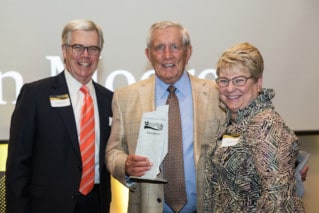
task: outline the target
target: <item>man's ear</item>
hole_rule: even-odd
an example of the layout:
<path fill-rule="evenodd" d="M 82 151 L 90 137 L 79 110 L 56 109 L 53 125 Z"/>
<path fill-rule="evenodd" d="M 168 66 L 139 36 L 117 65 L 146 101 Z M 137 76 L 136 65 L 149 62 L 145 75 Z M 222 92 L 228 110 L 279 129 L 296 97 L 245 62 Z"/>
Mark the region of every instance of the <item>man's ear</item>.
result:
<path fill-rule="evenodd" d="M 148 51 L 150 51 L 147 47 L 145 50 L 145 54 L 148 59 L 150 60 L 150 52 Z"/>

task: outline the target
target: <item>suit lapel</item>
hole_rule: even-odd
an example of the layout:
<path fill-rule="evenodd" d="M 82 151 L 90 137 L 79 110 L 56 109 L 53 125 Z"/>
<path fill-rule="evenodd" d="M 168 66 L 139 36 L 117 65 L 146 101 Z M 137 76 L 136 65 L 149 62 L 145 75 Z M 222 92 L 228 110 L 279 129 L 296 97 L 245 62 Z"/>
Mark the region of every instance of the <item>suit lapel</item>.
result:
<path fill-rule="evenodd" d="M 99 122 L 100 130 L 99 128 L 100 133 L 99 146 L 100 146 L 99 153 L 100 171 L 101 171 L 104 164 L 105 159 L 104 159 L 107 140 L 108 134 L 109 136 L 110 126 L 110 120 L 109 120 L 112 115 L 111 108 L 111 98 L 108 96 L 106 94 L 103 90 L 105 89 L 98 85 L 97 84 L 97 83 L 93 81 L 93 83 L 95 90 L 98 108 L 99 116 Z"/>
<path fill-rule="evenodd" d="M 70 100 L 70 105 L 66 107 L 58 107 L 56 108 L 62 119 L 65 127 L 68 133 L 70 140 L 71 143 L 74 148 L 75 151 L 80 158 L 81 158 L 78 139 L 76 126 L 74 114 L 72 106 L 71 99 Z M 52 86 L 52 90 L 51 91 L 52 95 L 60 95 L 69 94 L 64 73 L 66 71 L 63 71 L 63 72 L 56 76 L 56 78 Z"/>
<path fill-rule="evenodd" d="M 155 88 L 155 77 L 153 76 L 143 82 L 138 90 L 139 95 L 142 109 L 143 112 L 147 112 L 154 111 L 155 109 L 155 98 L 154 94 Z"/>
<path fill-rule="evenodd" d="M 194 155 L 196 167 L 200 156 L 201 148 L 201 141 L 202 141 L 201 137 L 205 137 L 201 134 L 197 134 L 200 132 L 198 128 L 204 128 L 204 124 L 206 124 L 207 116 L 207 111 L 209 95 L 209 90 L 208 86 L 205 81 L 200 81 L 196 78 L 189 74 L 193 93 L 192 94 L 193 98 L 194 116 Z"/>

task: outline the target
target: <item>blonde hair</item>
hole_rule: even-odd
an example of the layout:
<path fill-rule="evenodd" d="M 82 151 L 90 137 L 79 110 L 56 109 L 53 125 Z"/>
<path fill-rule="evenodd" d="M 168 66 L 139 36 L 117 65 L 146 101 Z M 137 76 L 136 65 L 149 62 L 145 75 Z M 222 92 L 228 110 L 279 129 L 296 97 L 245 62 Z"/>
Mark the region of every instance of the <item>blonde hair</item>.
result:
<path fill-rule="evenodd" d="M 218 77 L 220 74 L 220 70 L 224 68 L 231 68 L 240 65 L 247 68 L 251 75 L 254 79 L 258 79 L 262 77 L 264 68 L 264 63 L 263 58 L 259 50 L 254 46 L 248 43 L 242 43 L 235 45 L 224 52 L 219 59 L 217 63 L 216 69 L 217 75 Z"/>

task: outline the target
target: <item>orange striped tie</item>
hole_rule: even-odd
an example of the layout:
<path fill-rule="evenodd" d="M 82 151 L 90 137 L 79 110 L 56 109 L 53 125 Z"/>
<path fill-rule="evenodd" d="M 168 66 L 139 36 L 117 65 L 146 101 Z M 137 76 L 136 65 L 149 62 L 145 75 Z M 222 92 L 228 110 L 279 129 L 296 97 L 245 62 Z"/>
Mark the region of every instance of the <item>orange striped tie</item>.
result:
<path fill-rule="evenodd" d="M 95 130 L 94 113 L 94 109 L 93 100 L 89 93 L 89 89 L 84 85 L 79 90 L 84 93 L 84 99 L 82 108 L 81 112 L 80 123 L 80 148 L 82 160 L 82 175 L 81 180 L 80 187 L 79 191 L 85 195 L 89 193 L 93 188 L 94 186 L 94 172 L 95 154 L 94 156 L 95 148 Z"/>

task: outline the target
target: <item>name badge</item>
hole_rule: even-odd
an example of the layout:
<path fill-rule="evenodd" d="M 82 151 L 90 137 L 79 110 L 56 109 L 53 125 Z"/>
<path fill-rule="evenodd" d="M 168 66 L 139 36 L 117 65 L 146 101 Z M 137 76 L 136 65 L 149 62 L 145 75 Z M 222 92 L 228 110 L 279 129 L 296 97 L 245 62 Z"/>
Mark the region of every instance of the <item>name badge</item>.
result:
<path fill-rule="evenodd" d="M 223 135 L 221 145 L 223 147 L 227 147 L 236 145 L 239 141 L 239 136 Z"/>
<path fill-rule="evenodd" d="M 49 97 L 51 105 L 51 107 L 61 107 L 70 106 L 70 99 L 68 95 L 69 94 L 66 94 L 62 95 L 53 95 Z"/>
<path fill-rule="evenodd" d="M 113 125 L 112 124 L 112 117 L 109 117 L 109 126 Z"/>

